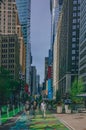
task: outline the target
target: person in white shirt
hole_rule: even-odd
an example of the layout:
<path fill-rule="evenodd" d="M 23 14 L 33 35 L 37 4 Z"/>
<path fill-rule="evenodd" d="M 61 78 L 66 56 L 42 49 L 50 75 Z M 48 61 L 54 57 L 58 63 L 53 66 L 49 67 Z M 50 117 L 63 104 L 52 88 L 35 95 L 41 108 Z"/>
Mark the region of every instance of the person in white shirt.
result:
<path fill-rule="evenodd" d="M 41 104 L 42 117 L 44 117 L 45 119 L 46 115 L 46 103 L 43 101 Z"/>

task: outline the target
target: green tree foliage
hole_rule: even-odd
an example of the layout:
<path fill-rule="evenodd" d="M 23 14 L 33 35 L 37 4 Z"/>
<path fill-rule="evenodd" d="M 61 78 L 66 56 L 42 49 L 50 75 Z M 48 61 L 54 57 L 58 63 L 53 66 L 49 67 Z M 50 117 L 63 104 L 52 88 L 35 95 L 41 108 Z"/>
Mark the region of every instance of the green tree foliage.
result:
<path fill-rule="evenodd" d="M 72 101 L 77 102 L 81 100 L 81 99 L 77 97 L 77 95 L 82 93 L 84 89 L 83 82 L 80 78 L 79 81 L 76 77 L 72 85 L 70 94 L 71 96 Z"/>
<path fill-rule="evenodd" d="M 6 101 L 4 100 L 7 99 L 9 97 L 10 91 L 9 92 L 10 86 L 10 78 L 9 71 L 5 70 L 2 66 L 0 69 L 0 100 Z"/>
<path fill-rule="evenodd" d="M 57 90 L 56 93 L 56 102 L 57 102 L 61 101 L 61 95 L 59 90 Z"/>
<path fill-rule="evenodd" d="M 15 94 L 17 90 L 18 92 L 19 83 L 16 81 L 11 79 L 10 76 L 10 72 L 2 67 L 0 69 L 0 101 L 1 99 L 2 103 L 7 102 L 8 99 L 9 101 L 10 95 L 14 93 Z"/>

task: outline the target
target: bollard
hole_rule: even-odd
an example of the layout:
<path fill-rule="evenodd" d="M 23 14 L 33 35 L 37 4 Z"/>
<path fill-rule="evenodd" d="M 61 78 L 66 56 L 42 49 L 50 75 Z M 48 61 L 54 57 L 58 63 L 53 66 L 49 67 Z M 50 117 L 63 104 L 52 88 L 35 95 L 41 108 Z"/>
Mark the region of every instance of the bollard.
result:
<path fill-rule="evenodd" d="M 13 104 L 13 115 L 15 115 L 15 111 L 14 106 Z"/>
<path fill-rule="evenodd" d="M 2 125 L 1 114 L 1 109 L 0 112 L 0 125 Z"/>
<path fill-rule="evenodd" d="M 9 119 L 9 104 L 7 107 L 7 116 Z"/>
<path fill-rule="evenodd" d="M 18 105 L 18 113 L 19 111 L 19 103 Z"/>
<path fill-rule="evenodd" d="M 21 102 L 21 112 L 23 109 L 23 104 Z"/>

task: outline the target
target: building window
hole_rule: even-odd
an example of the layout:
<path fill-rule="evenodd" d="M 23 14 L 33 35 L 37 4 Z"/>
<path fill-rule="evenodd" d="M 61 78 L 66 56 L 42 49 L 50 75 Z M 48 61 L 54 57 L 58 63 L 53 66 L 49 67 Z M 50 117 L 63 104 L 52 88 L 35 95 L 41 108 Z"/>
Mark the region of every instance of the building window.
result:
<path fill-rule="evenodd" d="M 77 27 L 78 28 L 81 26 L 78 24 Z"/>
<path fill-rule="evenodd" d="M 72 48 L 75 48 L 76 46 L 76 44 L 72 44 Z"/>
<path fill-rule="evenodd" d="M 73 3 L 73 4 L 77 4 L 77 0 L 74 0 Z"/>
<path fill-rule="evenodd" d="M 72 62 L 72 65 L 75 65 L 75 62 Z"/>
<path fill-rule="evenodd" d="M 76 29 L 76 25 L 74 25 L 73 24 L 72 29 Z"/>
<path fill-rule="evenodd" d="M 76 31 L 73 31 L 72 34 L 74 36 L 76 36 Z"/>
<path fill-rule="evenodd" d="M 73 8 L 73 11 L 76 11 L 77 9 L 77 7 L 75 5 Z"/>
<path fill-rule="evenodd" d="M 72 50 L 72 54 L 75 54 L 75 50 Z"/>
<path fill-rule="evenodd" d="M 73 19 L 73 23 L 76 23 L 76 19 Z"/>
<path fill-rule="evenodd" d="M 73 15 L 73 17 L 76 17 L 76 12 L 74 12 Z"/>
<path fill-rule="evenodd" d="M 78 6 L 78 10 L 80 10 L 80 6 Z"/>
<path fill-rule="evenodd" d="M 75 42 L 76 40 L 76 38 L 74 36 L 72 39 L 72 42 Z"/>
<path fill-rule="evenodd" d="M 72 71 L 75 71 L 75 69 L 72 69 Z"/>
<path fill-rule="evenodd" d="M 78 12 L 78 16 L 80 16 L 80 12 Z"/>
<path fill-rule="evenodd" d="M 78 24 L 80 21 L 80 19 L 78 19 Z"/>
<path fill-rule="evenodd" d="M 72 60 L 75 60 L 75 56 L 72 56 Z"/>

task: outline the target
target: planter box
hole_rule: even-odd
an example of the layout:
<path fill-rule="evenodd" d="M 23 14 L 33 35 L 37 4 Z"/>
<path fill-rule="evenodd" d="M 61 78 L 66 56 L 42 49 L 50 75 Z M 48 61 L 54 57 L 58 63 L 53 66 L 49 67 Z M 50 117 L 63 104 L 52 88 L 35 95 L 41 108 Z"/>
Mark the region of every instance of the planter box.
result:
<path fill-rule="evenodd" d="M 65 105 L 65 113 L 71 113 L 71 109 L 68 108 L 68 105 Z"/>
<path fill-rule="evenodd" d="M 57 106 L 57 113 L 62 113 L 62 106 Z"/>
<path fill-rule="evenodd" d="M 71 113 L 71 109 L 68 109 L 67 113 L 70 114 Z"/>

